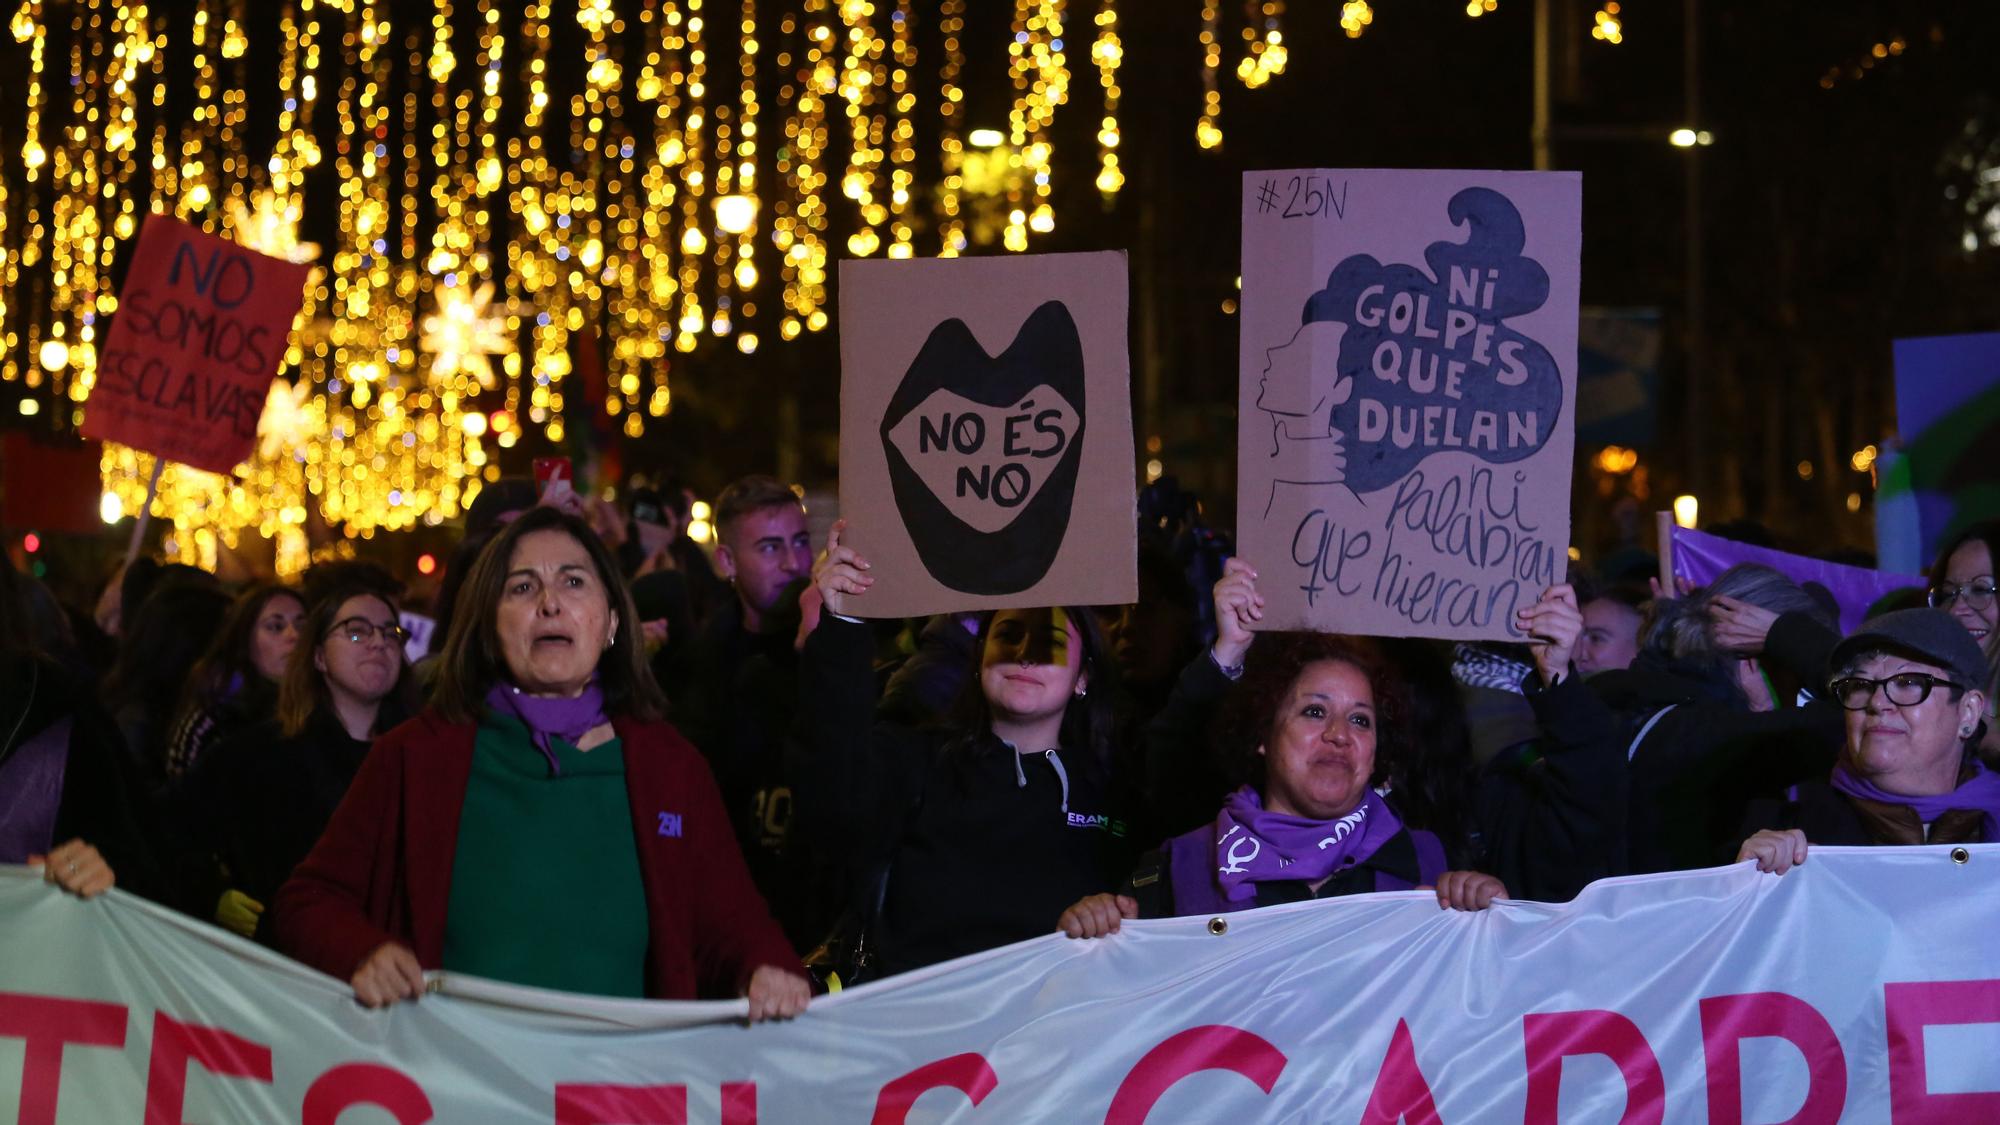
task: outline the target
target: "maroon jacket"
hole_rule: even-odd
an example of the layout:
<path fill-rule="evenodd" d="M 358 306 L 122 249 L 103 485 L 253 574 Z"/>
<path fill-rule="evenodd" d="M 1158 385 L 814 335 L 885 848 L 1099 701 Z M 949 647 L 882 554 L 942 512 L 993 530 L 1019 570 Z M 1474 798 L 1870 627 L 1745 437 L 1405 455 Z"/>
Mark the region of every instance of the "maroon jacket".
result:
<path fill-rule="evenodd" d="M 384 942 L 408 944 L 425 969 L 440 969 L 461 811 L 474 755 L 476 724 L 451 724 L 429 709 L 378 739 L 318 842 L 277 894 L 274 907 L 278 948 L 320 970 L 346 980 Z M 654 999 L 738 996 L 756 968 L 769 964 L 800 973 L 800 962 L 752 884 L 709 769 L 699 753 L 669 725 L 621 718 L 612 721 L 623 748 L 639 863 L 650 923 L 646 991 Z"/>

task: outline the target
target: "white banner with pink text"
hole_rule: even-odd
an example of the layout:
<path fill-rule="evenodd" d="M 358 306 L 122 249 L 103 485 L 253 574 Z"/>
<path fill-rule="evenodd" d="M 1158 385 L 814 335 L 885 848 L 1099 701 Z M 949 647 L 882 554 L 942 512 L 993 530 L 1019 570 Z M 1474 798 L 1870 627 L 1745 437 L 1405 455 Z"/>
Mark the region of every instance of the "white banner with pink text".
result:
<path fill-rule="evenodd" d="M 748 1125 L 752 1122 L 1564 1122 L 1957 1122 L 2000 1119 L 2000 844 L 1961 848 L 1814 849 L 1805 865 L 1780 878 L 1739 867 L 1603 881 L 1566 906 L 1505 902 L 1482 914 L 1443 913 L 1425 892 L 1364 896 L 1231 915 L 1146 921 L 1091 943 L 1049 936 L 821 999 L 798 1021 L 744 1027 L 744 1004 L 597 1001 L 440 975 L 424 999 L 379 1012 L 357 1007 L 344 984 L 120 892 L 87 902 L 56 892 L 22 868 L 0 868 L 0 1124 L 299 1122 L 314 1125 L 439 1122 Z"/>

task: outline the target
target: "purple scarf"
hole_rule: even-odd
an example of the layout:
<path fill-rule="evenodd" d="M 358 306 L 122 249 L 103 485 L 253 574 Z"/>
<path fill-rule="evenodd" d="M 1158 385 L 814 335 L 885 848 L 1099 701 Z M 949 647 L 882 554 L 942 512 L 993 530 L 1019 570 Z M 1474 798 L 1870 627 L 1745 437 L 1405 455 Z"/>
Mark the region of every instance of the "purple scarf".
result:
<path fill-rule="evenodd" d="M 1370 789 L 1353 813 L 1331 822 L 1265 811 L 1256 790 L 1246 785 L 1228 797 L 1214 824 L 1169 841 L 1170 861 L 1177 910 L 1199 903 L 1213 903 L 1216 909 L 1240 909 L 1255 905 L 1256 883 L 1267 881 L 1318 882 L 1343 869 L 1365 861 L 1403 828 L 1399 819 L 1382 798 Z"/>
<path fill-rule="evenodd" d="M 1985 842 L 2000 842 L 2000 777 L 1975 760 L 1972 775 L 1951 792 L 1932 796 L 1911 796 L 1889 793 L 1850 772 L 1845 763 L 1836 766 L 1829 781 L 1833 788 L 1852 797 L 1880 803 L 1905 806 L 1913 810 L 1922 822 L 1929 824 L 1942 814 L 1952 809 L 1977 810 L 1984 814 L 1982 833 Z"/>
<path fill-rule="evenodd" d="M 573 698 L 548 698 L 529 695 L 505 683 L 496 683 L 487 694 L 487 705 L 497 714 L 514 716 L 527 727 L 532 742 L 548 761 L 553 776 L 560 776 L 560 764 L 550 742 L 551 738 L 560 738 L 574 747 L 584 735 L 608 721 L 604 708 L 604 698 L 598 682 L 593 678 L 580 695 Z"/>

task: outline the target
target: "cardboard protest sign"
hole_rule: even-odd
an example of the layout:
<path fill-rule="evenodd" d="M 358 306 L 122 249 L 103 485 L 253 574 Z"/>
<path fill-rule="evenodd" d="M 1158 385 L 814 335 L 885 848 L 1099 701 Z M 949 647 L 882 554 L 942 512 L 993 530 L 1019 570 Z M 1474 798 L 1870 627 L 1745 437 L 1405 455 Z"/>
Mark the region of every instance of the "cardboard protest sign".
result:
<path fill-rule="evenodd" d="M 840 263 L 840 316 L 842 371 L 840 507 L 850 526 L 845 541 L 871 562 L 875 587 L 830 608 L 852 615 L 894 617 L 983 608 L 1120 603 L 1136 600 L 1136 506 L 1127 351 L 1127 280 L 1124 254 L 1105 253 Z"/>
<path fill-rule="evenodd" d="M 268 390 L 282 363 L 289 331 L 298 313 L 310 267 L 259 254 L 163 214 L 152 214 L 142 228 L 99 361 L 97 382 L 88 401 L 83 431 L 87 437 L 129 445 L 167 460 L 225 474 L 251 455 Z"/>
<path fill-rule="evenodd" d="M 1881 532 L 1878 556 L 1883 566 L 1913 572 L 1926 571 L 1947 542 L 1974 521 L 2000 516 L 2000 471 L 1991 454 L 2000 436 L 2000 332 L 1895 340 L 1893 350 L 1899 450 L 1878 460 L 1878 528 Z M 1885 534 L 1893 527 L 1903 534 Z"/>
<path fill-rule="evenodd" d="M 1517 639 L 1515 614 L 1565 575 L 1577 372 L 1580 177 L 1573 173 L 1294 170 L 1247 172 L 1244 179 L 1239 428 L 1238 549 L 1258 571 L 1267 607 L 1262 627 L 1473 639 Z"/>

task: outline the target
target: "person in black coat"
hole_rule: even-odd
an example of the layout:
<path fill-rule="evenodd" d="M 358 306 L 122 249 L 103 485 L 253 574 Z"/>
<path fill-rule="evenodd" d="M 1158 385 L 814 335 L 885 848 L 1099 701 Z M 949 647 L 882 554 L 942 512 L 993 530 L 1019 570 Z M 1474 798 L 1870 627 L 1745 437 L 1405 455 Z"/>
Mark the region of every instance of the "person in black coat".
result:
<path fill-rule="evenodd" d="M 1704 867 L 1727 859 L 1741 838 L 1738 830 L 1749 802 L 1773 796 L 1800 781 L 1826 776 L 1840 743 L 1841 710 L 1817 692 L 1837 636 L 1823 608 L 1797 584 L 1769 567 L 1742 563 L 1681 598 L 1656 598 L 1642 637 L 1642 651 L 1629 669 L 1604 671 L 1588 683 L 1621 717 L 1629 765 L 1629 817 L 1614 873 L 1643 873 Z"/>
<path fill-rule="evenodd" d="M 977 665 L 949 725 L 918 728 L 874 721 L 873 630 L 857 619 L 827 612 L 805 644 L 801 664 L 801 737 L 807 748 L 796 788 L 799 821 L 821 845 L 848 858 L 867 897 L 880 888 L 879 909 L 862 902 L 880 973 L 901 972 L 1046 933 L 1066 906 L 1087 895 L 1112 890 L 1130 869 L 1134 854 L 1111 767 L 1116 669 L 1093 614 L 1083 606 L 983 614 Z M 872 582 L 866 562 L 838 541 L 845 523 L 836 523 L 814 579 L 829 604 L 865 599 Z"/>
<path fill-rule="evenodd" d="M 248 728 L 200 758 L 173 795 L 172 806 L 183 837 L 182 908 L 249 937 L 261 936 L 264 907 L 311 849 L 354 778 L 374 739 L 408 714 L 400 693 L 406 678 L 404 638 L 395 607 L 384 595 L 351 585 L 329 593 L 309 611 L 280 686 L 276 717 Z"/>
<path fill-rule="evenodd" d="M 0 863 L 39 865 L 50 882 L 88 899 L 121 882 L 140 893 L 158 897 L 164 889 L 152 860 L 152 830 L 140 780 L 126 755 L 119 731 L 94 698 L 88 686 L 40 648 L 32 632 L 22 579 L 7 561 L 0 558 L 0 682 L 10 687 L 0 706 Z"/>

